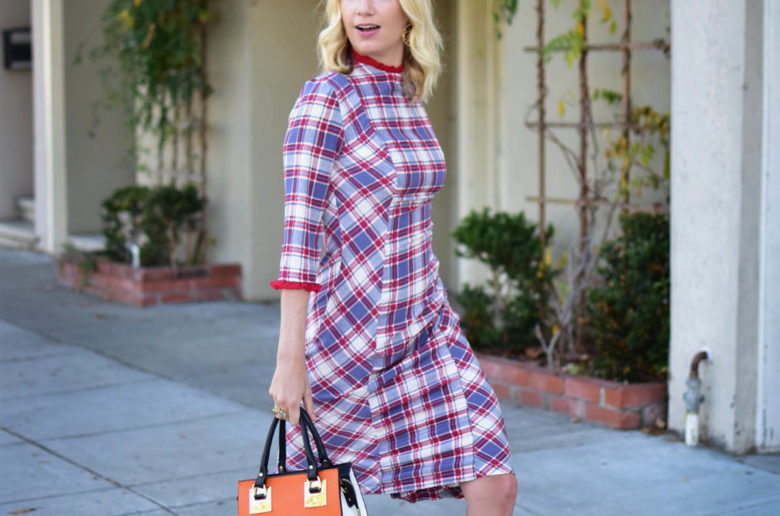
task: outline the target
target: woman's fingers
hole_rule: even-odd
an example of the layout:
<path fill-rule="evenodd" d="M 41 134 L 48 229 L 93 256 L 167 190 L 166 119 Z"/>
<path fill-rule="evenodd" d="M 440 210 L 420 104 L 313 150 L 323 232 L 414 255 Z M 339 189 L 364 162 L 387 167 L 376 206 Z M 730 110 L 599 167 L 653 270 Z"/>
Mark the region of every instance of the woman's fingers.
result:
<path fill-rule="evenodd" d="M 291 425 L 297 425 L 299 421 L 300 415 L 300 410 L 299 405 L 292 405 L 289 409 L 285 409 L 288 415 L 287 420 Z"/>
<path fill-rule="evenodd" d="M 276 369 L 268 392 L 275 405 L 284 411 L 286 415 L 284 419 L 293 425 L 299 424 L 301 401 L 313 417 L 313 406 L 312 395 L 305 368 L 283 363 Z M 277 418 L 281 419 L 280 414 L 276 413 Z"/>
<path fill-rule="evenodd" d="M 305 409 L 310 416 L 313 422 L 317 420 L 314 410 L 312 395 L 311 390 L 307 383 L 307 387 L 304 393 L 303 401 Z"/>

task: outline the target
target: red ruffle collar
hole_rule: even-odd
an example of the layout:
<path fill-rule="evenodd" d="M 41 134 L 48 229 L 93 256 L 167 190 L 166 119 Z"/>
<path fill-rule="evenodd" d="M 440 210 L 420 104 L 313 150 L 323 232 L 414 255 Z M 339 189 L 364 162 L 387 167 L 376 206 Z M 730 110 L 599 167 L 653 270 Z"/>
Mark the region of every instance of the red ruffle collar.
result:
<path fill-rule="evenodd" d="M 380 62 L 370 57 L 361 54 L 352 48 L 352 57 L 354 61 L 369 65 L 389 73 L 402 73 L 404 69 L 404 65 L 402 64 L 399 66 L 391 66 Z"/>

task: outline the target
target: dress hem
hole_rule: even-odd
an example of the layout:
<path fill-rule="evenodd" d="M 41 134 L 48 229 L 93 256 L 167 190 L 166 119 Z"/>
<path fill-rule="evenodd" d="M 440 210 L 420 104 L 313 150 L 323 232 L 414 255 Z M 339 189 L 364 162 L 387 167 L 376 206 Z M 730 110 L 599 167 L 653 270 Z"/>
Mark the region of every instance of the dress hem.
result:
<path fill-rule="evenodd" d="M 368 494 L 384 494 L 388 495 L 392 498 L 402 500 L 409 503 L 413 503 L 425 500 L 436 500 L 448 498 L 460 499 L 464 498 L 460 485 L 465 482 L 476 480 L 476 479 L 504 474 L 511 474 L 517 476 L 510 464 L 508 472 L 505 468 L 497 468 L 485 474 L 480 473 L 476 473 L 465 478 L 456 484 L 437 484 L 425 487 L 426 486 L 419 487 L 411 491 L 400 491 L 380 490 L 375 493 L 365 493 Z"/>

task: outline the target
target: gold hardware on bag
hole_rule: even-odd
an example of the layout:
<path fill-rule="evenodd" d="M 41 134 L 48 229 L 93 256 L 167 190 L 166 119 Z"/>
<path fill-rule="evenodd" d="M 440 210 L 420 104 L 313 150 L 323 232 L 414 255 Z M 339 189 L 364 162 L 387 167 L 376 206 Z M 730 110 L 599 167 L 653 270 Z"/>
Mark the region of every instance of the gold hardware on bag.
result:
<path fill-rule="evenodd" d="M 256 514 L 271 512 L 271 498 L 272 490 L 271 486 L 257 487 L 252 487 L 249 494 L 249 514 Z M 255 495 L 263 497 L 259 499 L 255 498 Z"/>
<path fill-rule="evenodd" d="M 304 508 L 321 507 L 327 505 L 326 484 L 326 479 L 318 479 L 314 481 L 305 480 L 304 485 Z"/>

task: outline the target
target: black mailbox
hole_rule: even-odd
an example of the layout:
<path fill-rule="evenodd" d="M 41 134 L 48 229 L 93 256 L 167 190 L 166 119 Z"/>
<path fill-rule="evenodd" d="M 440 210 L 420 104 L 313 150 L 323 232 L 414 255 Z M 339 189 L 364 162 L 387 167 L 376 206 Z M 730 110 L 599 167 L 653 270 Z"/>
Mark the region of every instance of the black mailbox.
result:
<path fill-rule="evenodd" d="M 3 30 L 3 39 L 4 65 L 6 69 L 27 70 L 31 69 L 32 63 L 32 55 L 31 32 L 30 27 L 16 28 Z"/>

